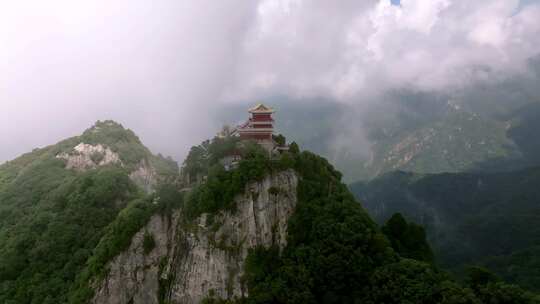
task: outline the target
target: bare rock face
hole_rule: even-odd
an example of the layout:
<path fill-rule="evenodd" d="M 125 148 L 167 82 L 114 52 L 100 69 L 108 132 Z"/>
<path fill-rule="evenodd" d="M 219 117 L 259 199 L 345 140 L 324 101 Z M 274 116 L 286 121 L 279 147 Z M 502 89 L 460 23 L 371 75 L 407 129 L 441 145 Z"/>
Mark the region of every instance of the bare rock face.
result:
<path fill-rule="evenodd" d="M 61 153 L 55 157 L 66 160 L 66 168 L 82 171 L 110 164 L 122 163 L 118 154 L 100 144 L 96 145 L 81 143 L 74 147 L 72 152 L 68 153 Z"/>
<path fill-rule="evenodd" d="M 118 154 L 114 152 L 108 147 L 99 144 L 95 145 L 81 143 L 74 147 L 72 151 L 59 154 L 55 157 L 66 160 L 66 168 L 80 171 L 84 171 L 111 164 L 117 164 L 121 166 L 124 166 Z M 158 180 L 158 174 L 155 168 L 145 159 L 141 160 L 136 169 L 131 172 L 129 176 L 132 181 L 146 192 L 153 192 Z"/>
<path fill-rule="evenodd" d="M 150 192 L 154 191 L 156 185 L 158 180 L 158 174 L 155 168 L 148 163 L 144 158 L 140 163 L 138 167 L 132 172 L 131 172 L 129 176 L 132 181 L 140 187 L 146 192 Z"/>
<path fill-rule="evenodd" d="M 163 270 L 164 262 L 168 262 L 168 257 L 173 256 L 175 247 L 170 245 L 175 244 L 176 236 L 176 226 L 178 222 L 179 213 L 175 213 L 169 217 L 158 215 L 152 217 L 145 228 L 138 232 L 133 238 L 130 246 L 127 250 L 116 257 L 108 266 L 109 272 L 105 279 L 97 286 L 95 296 L 91 303 L 158 303 L 160 275 Z M 154 239 L 155 247 L 149 252 L 145 254 L 143 245 L 145 234 L 149 235 Z"/>
<path fill-rule="evenodd" d="M 289 170 L 268 176 L 261 181 L 248 184 L 244 192 L 235 198 L 237 208 L 235 212 L 222 212 L 212 218 L 205 214 L 192 223 L 185 223 L 179 210 L 170 216 L 154 215 L 145 227 L 135 235 L 128 250 L 113 259 L 108 266 L 110 270 L 108 275 L 103 281 L 96 284 L 96 294 L 91 303 L 97 304 L 158 303 L 162 301 L 166 303 L 199 303 L 210 294 L 225 299 L 230 299 L 248 294 L 240 282 L 244 271 L 244 263 L 250 248 L 260 245 L 267 247 L 277 244 L 281 249 L 286 245 L 287 223 L 296 206 L 298 177 L 294 171 Z M 145 233 L 153 236 L 156 245 L 153 250 L 145 254 L 142 246 Z"/>

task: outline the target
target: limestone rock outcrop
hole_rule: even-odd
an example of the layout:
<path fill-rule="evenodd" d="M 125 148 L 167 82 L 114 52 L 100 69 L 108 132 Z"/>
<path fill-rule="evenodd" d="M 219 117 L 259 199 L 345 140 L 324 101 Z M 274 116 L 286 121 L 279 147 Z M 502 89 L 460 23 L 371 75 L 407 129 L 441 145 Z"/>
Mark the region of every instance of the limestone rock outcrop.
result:
<path fill-rule="evenodd" d="M 66 160 L 66 168 L 82 171 L 104 165 L 121 163 L 119 155 L 107 147 L 100 144 L 94 145 L 81 143 L 74 147 L 72 151 L 68 153 L 64 152 L 55 157 Z"/>
<path fill-rule="evenodd" d="M 131 172 L 129 176 L 132 181 L 140 187 L 146 192 L 152 192 L 156 186 L 158 182 L 158 174 L 155 168 L 149 164 L 149 163 L 146 159 L 142 159 L 139 165 L 135 170 Z"/>
<path fill-rule="evenodd" d="M 119 154 L 113 151 L 108 147 L 101 144 L 93 145 L 84 143 L 80 143 L 72 149 L 72 151 L 60 153 L 55 157 L 57 158 L 66 160 L 66 169 L 73 169 L 79 171 L 85 171 L 90 169 L 94 169 L 98 167 L 114 164 L 124 167 L 124 165 L 121 160 Z M 153 191 L 158 182 L 159 176 L 156 170 L 147 159 L 142 159 L 135 168 L 129 175 L 130 179 L 143 190 L 148 193 Z"/>
<path fill-rule="evenodd" d="M 146 226 L 133 237 L 130 248 L 113 259 L 108 265 L 108 275 L 100 282 L 94 282 L 96 293 L 92 301 L 95 304 L 111 304 L 174 303 L 199 303 L 210 294 L 224 299 L 237 298 L 248 293 L 241 281 L 249 247 L 278 245 L 281 249 L 286 245 L 287 235 L 287 223 L 297 203 L 297 191 L 298 177 L 292 169 L 267 176 L 263 180 L 246 185 L 245 190 L 235 198 L 236 208 L 234 212 L 221 212 L 211 217 L 204 214 L 191 224 L 184 221 L 180 209 L 169 215 L 154 215 Z M 145 253 L 143 247 L 144 235 L 154 237 L 155 247 L 149 252 Z"/>

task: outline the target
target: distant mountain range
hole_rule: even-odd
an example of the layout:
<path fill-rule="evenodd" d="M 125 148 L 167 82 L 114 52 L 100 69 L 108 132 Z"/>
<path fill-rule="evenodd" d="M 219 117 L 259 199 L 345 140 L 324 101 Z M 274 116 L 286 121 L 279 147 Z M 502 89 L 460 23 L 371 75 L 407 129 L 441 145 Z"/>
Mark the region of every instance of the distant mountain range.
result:
<path fill-rule="evenodd" d="M 505 171 L 540 164 L 540 141 L 534 139 L 540 123 L 536 118 L 540 116 L 540 102 L 535 101 L 519 104 L 508 104 L 505 108 L 499 105 L 496 111 L 490 108 L 491 102 L 483 105 L 454 102 L 446 97 L 402 94 L 399 98 L 358 111 L 350 105 L 321 100 L 306 100 L 292 101 L 281 98 L 267 101 L 277 109 L 276 117 L 278 131 L 288 135 L 288 139 L 295 141 L 301 146 L 325 156 L 343 173 L 346 181 L 369 180 L 390 171 L 401 170 L 422 173 Z M 245 106 L 234 105 L 224 108 L 217 119 L 225 123 L 233 123 L 240 120 L 245 112 Z"/>
<path fill-rule="evenodd" d="M 467 93 L 465 97 L 454 99 L 449 96 L 438 96 L 400 92 L 379 104 L 374 104 L 359 111 L 351 105 L 322 100 L 301 100 L 293 102 L 280 98 L 267 101 L 277 108 L 276 118 L 278 129 L 303 147 L 324 155 L 342 172 L 352 191 L 374 218 L 382 224 L 398 211 L 408 219 L 425 226 L 430 242 L 434 248 L 437 263 L 460 274 L 468 264 L 484 265 L 506 279 L 538 291 L 540 284 L 540 196 L 540 138 L 537 133 L 540 128 L 540 98 L 530 82 L 525 89 L 518 81 Z M 231 106 L 222 111 L 219 119 L 231 122 L 244 110 L 242 106 Z"/>

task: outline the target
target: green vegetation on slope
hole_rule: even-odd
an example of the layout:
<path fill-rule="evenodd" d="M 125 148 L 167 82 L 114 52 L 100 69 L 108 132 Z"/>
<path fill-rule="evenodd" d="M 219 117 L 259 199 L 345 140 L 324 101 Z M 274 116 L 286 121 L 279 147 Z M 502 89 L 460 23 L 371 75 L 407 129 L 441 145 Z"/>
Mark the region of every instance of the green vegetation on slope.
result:
<path fill-rule="evenodd" d="M 407 222 L 400 213 L 396 213 L 382 226 L 381 230 L 389 240 L 394 250 L 402 257 L 433 263 L 433 253 L 426 239 L 426 235 L 423 227 L 412 222 L 407 223 Z"/>
<path fill-rule="evenodd" d="M 411 173 L 397 172 L 385 175 L 368 183 L 359 183 L 351 185 L 352 190 L 379 223 L 385 220 L 398 211 L 408 218 L 425 226 L 429 240 L 433 244 L 437 261 L 444 267 L 460 271 L 466 264 L 481 264 L 491 269 L 505 279 L 532 290 L 539 290 L 540 268 L 540 256 L 538 252 L 540 229 L 540 211 L 538 207 L 540 196 L 540 168 L 530 168 L 524 170 L 504 173 L 480 174 L 459 173 L 455 174 L 420 175 Z"/>
<path fill-rule="evenodd" d="M 150 217 L 156 211 L 156 206 L 152 204 L 151 198 L 134 200 L 125 208 L 118 213 L 114 220 L 100 231 L 101 235 L 98 243 L 93 245 L 92 253 L 88 258 L 83 266 L 79 268 L 74 285 L 70 286 L 69 295 L 69 303 L 86 303 L 94 293 L 90 286 L 91 280 L 98 279 L 102 279 L 106 274 L 106 263 L 129 247 L 133 235 L 141 229 L 146 224 Z"/>
<path fill-rule="evenodd" d="M 301 177 L 298 187 L 298 202 L 295 212 L 289 221 L 288 244 L 281 254 L 274 248 L 267 249 L 259 248 L 252 250 L 246 263 L 246 276 L 249 293 L 248 303 L 312 303 L 316 302 L 339 303 L 351 302 L 356 298 L 360 299 L 364 293 L 363 286 L 368 284 L 370 275 L 375 268 L 389 262 L 397 261 L 397 257 L 389 246 L 387 241 L 340 181 L 342 175 L 336 171 L 323 159 L 308 152 L 303 152 L 295 158 L 294 167 Z"/>
<path fill-rule="evenodd" d="M 257 144 L 249 142 L 239 143 L 237 138 L 228 138 L 224 139 L 216 138 L 211 142 L 205 142 L 201 145 L 192 148 L 184 164 L 184 173 L 193 175 L 202 174 L 206 177 L 206 181 L 194 189 L 186 200 L 184 208 L 184 215 L 189 219 L 194 219 L 203 213 L 207 213 L 211 216 L 222 210 L 234 211 L 236 206 L 233 205 L 235 196 L 243 191 L 246 183 L 260 180 L 270 173 L 289 168 L 291 158 L 287 152 L 278 159 L 271 160 L 267 152 Z M 219 161 L 223 156 L 227 155 L 233 151 L 243 156 L 236 169 L 227 171 Z"/>
<path fill-rule="evenodd" d="M 161 177 L 166 178 L 174 178 L 178 173 L 178 167 L 175 161 L 170 158 L 165 158 L 159 154 L 155 157 L 146 146 L 145 147 L 134 132 L 113 121 L 108 120 L 106 121 L 99 121 L 92 127 L 88 129 L 80 136 L 76 138 L 78 142 L 95 145 L 100 144 L 110 148 L 113 152 L 117 153 L 127 170 L 132 171 L 144 160 L 148 161 L 156 170 Z"/>
<path fill-rule="evenodd" d="M 505 124 L 484 118 L 477 115 L 452 108 L 447 110 L 440 118 L 425 124 L 420 124 L 413 129 L 398 129 L 374 136 L 373 160 L 368 165 L 370 177 L 374 177 L 383 173 L 395 170 L 401 170 L 424 173 L 459 172 L 472 169 L 482 163 L 510 156 L 512 152 L 512 143 L 506 136 Z"/>
<path fill-rule="evenodd" d="M 123 129 L 120 125 L 110 121 L 97 124 L 82 135 L 65 140 L 55 145 L 33 151 L 0 166 L 0 302 L 9 304 L 42 303 L 86 303 L 92 292 L 88 285 L 91 280 L 106 273 L 106 263 L 128 246 L 134 233 L 140 230 L 153 212 L 164 212 L 179 205 L 181 199 L 177 191 L 166 184 L 158 186 L 154 194 L 145 194 L 135 186 L 128 176 L 130 169 L 143 159 L 161 165 L 160 176 L 165 181 L 174 175 L 176 164 L 157 156 L 152 156 L 131 131 Z M 83 172 L 65 169 L 65 162 L 55 157 L 60 153 L 68 153 L 80 142 L 105 145 L 118 153 L 124 166 L 105 166 Z"/>
<path fill-rule="evenodd" d="M 108 168 L 97 171 L 90 171 L 81 175 L 64 177 L 58 186 L 45 193 L 38 192 L 42 182 L 46 183 L 55 179 L 48 167 L 40 167 L 28 171 L 28 179 L 22 176 L 16 179 L 13 186 L 0 193 L 3 211 L 10 213 L 7 222 L 3 222 L 0 233 L 0 303 L 55 303 L 66 302 L 66 297 L 71 283 L 82 269 L 103 234 L 103 230 L 116 216 L 126 202 L 132 200 L 138 195 L 135 187 L 122 170 L 115 168 Z M 32 198 L 21 195 L 11 196 L 12 191 L 21 194 L 29 194 Z M 41 176 L 39 170 L 45 170 Z M 35 176 L 40 180 L 32 180 Z"/>
<path fill-rule="evenodd" d="M 293 167 L 300 175 L 297 207 L 289 221 L 288 244 L 281 252 L 277 247 L 265 248 L 259 247 L 251 249 L 246 262 L 244 280 L 249 292 L 249 297 L 236 302 L 247 303 L 534 303 L 539 299 L 517 287 L 500 282 L 481 284 L 474 288 L 462 286 L 451 279 L 448 275 L 429 264 L 416 260 L 401 258 L 392 248 L 390 243 L 340 180 L 341 176 L 326 160 L 308 152 L 303 152 L 294 156 Z M 413 255 L 429 260 L 431 255 L 423 233 L 415 224 L 389 222 L 385 227 L 398 251 L 406 255 Z M 407 231 L 403 234 L 392 233 L 393 226 L 404 226 Z M 220 303 L 219 300 L 208 299 L 208 303 Z M 415 243 L 420 248 L 411 248 Z"/>

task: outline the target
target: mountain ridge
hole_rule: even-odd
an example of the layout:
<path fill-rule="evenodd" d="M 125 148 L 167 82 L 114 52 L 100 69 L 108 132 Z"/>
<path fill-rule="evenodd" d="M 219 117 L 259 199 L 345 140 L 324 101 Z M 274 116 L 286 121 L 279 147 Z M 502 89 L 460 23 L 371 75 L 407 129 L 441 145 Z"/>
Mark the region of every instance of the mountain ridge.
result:
<path fill-rule="evenodd" d="M 326 159 L 307 151 L 302 151 L 292 142 L 287 149 L 272 155 L 255 143 L 230 137 L 212 139 L 192 148 L 183 165 L 182 174 L 195 174 L 195 179 L 180 177 L 177 166 L 158 156 L 151 155 L 134 134 L 115 123 L 107 121 L 98 123 L 81 135 L 26 155 L 0 167 L 0 301 L 11 304 L 54 303 L 136 304 L 149 303 L 342 303 L 395 301 L 453 303 L 487 303 L 507 298 L 532 304 L 536 296 L 517 287 L 495 280 L 475 282 L 475 287 L 458 283 L 428 261 L 405 258 L 400 255 L 421 258 L 431 256 L 421 228 L 407 223 L 387 224 L 389 234 L 394 226 L 407 225 L 410 233 L 385 235 L 356 200 L 342 181 L 342 175 Z M 156 173 L 155 184 L 138 184 L 131 174 L 142 167 L 158 163 L 167 169 L 153 167 Z M 233 151 L 241 156 L 236 168 L 225 168 L 221 159 Z"/>

